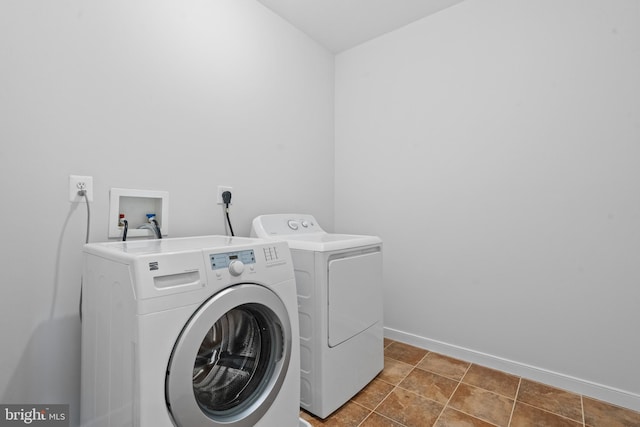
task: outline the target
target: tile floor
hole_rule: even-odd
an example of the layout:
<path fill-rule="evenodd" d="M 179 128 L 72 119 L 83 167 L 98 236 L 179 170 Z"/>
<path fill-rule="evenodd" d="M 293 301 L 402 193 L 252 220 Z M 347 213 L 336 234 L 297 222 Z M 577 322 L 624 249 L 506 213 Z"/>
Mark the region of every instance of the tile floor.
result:
<path fill-rule="evenodd" d="M 640 427 L 640 413 L 632 411 L 502 372 L 448 357 L 395 341 L 385 339 L 385 369 L 363 390 L 325 420 L 319 419 L 301 410 L 301 416 L 313 426 L 348 427 L 488 427 L 495 426 L 522 427 Z"/>

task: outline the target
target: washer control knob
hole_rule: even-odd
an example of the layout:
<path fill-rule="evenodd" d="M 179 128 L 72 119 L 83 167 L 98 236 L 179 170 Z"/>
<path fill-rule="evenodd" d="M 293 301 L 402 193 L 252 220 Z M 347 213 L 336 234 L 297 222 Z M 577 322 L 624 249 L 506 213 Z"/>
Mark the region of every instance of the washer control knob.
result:
<path fill-rule="evenodd" d="M 244 269 L 244 264 L 239 260 L 233 260 L 229 265 L 228 269 L 229 269 L 230 274 L 234 276 L 238 276 L 243 273 Z"/>
<path fill-rule="evenodd" d="M 298 223 L 294 220 L 289 220 L 287 223 L 290 229 L 291 228 L 293 230 L 297 230 L 298 228 Z"/>
<path fill-rule="evenodd" d="M 302 219 L 301 224 L 304 228 L 307 228 L 309 225 L 308 221 L 304 220 L 303 221 Z"/>

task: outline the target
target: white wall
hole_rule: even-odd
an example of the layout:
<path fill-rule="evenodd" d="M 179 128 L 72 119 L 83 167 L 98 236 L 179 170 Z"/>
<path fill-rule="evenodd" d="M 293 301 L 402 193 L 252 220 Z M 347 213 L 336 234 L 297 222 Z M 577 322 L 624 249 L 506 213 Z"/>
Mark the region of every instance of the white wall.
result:
<path fill-rule="evenodd" d="M 640 4 L 635 0 L 468 1 L 336 56 L 336 232 L 378 233 L 385 241 L 385 323 L 388 335 L 635 408 L 640 410 L 640 166 Z"/>
<path fill-rule="evenodd" d="M 258 214 L 291 211 L 313 212 L 329 228 L 333 227 L 333 55 L 253 0 L 186 0 L 87 1 L 5 0 L 0 3 L 0 191 L 2 195 L 0 253 L 0 403 L 70 403 L 76 424 L 79 396 L 79 323 L 77 315 L 81 267 L 81 252 L 85 236 L 86 206 L 68 203 L 68 175 L 92 175 L 95 189 L 90 241 L 106 241 L 109 189 L 113 187 L 162 190 L 170 192 L 171 236 L 221 234 L 225 232 L 222 211 L 215 203 L 216 185 L 234 186 L 234 202 L 231 213 L 237 235 L 249 235 L 251 219 Z"/>

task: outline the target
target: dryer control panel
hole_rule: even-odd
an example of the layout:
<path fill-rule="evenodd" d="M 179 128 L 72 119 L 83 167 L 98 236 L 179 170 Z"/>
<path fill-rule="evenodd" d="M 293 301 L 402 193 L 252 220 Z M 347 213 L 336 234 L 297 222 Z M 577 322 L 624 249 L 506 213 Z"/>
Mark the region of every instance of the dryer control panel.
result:
<path fill-rule="evenodd" d="M 324 233 L 324 231 L 320 226 L 312 215 L 304 214 L 272 214 L 270 215 L 263 215 L 255 218 L 252 224 L 252 235 L 258 237 L 282 236 L 316 233 Z"/>

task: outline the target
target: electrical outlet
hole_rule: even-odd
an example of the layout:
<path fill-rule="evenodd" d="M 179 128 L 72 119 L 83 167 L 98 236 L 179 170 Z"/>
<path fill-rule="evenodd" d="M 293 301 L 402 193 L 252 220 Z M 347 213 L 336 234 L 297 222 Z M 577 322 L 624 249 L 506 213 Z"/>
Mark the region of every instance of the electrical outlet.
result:
<path fill-rule="evenodd" d="M 219 205 L 223 205 L 224 203 L 222 196 L 222 193 L 226 191 L 233 193 L 233 188 L 228 186 L 218 186 L 217 189 L 217 204 Z M 233 204 L 233 197 L 232 200 L 230 204 Z"/>
<path fill-rule="evenodd" d="M 77 193 L 81 190 L 85 190 L 87 195 L 88 202 L 93 202 L 93 179 L 91 176 L 87 176 L 69 175 L 69 201 L 76 203 L 86 203 L 85 197 Z"/>

